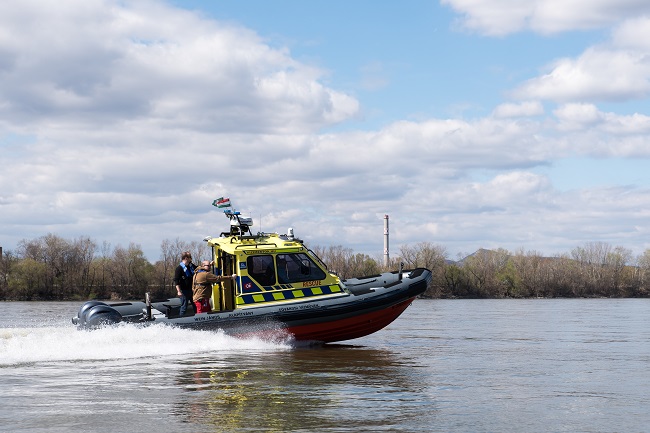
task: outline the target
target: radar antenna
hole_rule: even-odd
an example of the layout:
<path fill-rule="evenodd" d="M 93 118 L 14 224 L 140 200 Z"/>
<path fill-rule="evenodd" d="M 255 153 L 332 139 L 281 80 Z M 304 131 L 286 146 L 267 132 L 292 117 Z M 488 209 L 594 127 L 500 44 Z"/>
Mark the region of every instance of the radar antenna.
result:
<path fill-rule="evenodd" d="M 224 214 L 229 218 L 230 222 L 230 229 L 229 236 L 243 236 L 247 233 L 250 233 L 250 228 L 253 224 L 252 218 L 248 217 L 242 217 L 239 211 L 224 210 Z"/>

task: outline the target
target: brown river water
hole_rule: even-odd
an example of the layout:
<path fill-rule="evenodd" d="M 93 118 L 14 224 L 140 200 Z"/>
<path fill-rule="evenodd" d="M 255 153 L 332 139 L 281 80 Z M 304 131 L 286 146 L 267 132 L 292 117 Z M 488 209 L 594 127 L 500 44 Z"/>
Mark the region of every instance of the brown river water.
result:
<path fill-rule="evenodd" d="M 131 325 L 91 331 L 77 331 L 70 321 L 81 303 L 0 303 L 0 432 L 422 432 L 650 432 L 650 299 L 544 299 L 540 300 L 416 300 L 397 321 L 376 334 L 341 344 L 298 348 L 286 341 L 240 340 L 214 332 L 181 330 L 163 326 L 135 327 Z"/>

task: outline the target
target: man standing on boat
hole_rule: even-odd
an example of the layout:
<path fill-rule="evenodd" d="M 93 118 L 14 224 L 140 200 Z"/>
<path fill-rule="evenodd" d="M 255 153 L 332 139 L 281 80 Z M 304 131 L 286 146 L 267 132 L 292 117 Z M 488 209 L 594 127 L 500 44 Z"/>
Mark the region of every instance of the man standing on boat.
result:
<path fill-rule="evenodd" d="M 181 303 L 179 314 L 181 317 L 184 316 L 188 307 L 188 304 L 192 304 L 192 299 L 193 295 L 192 290 L 192 285 L 193 277 L 196 266 L 192 262 L 192 257 L 190 251 L 186 251 L 181 254 L 181 261 L 175 271 L 174 281 L 178 296 L 179 296 Z M 194 304 L 190 307 L 194 310 Z"/>
<path fill-rule="evenodd" d="M 193 300 L 197 313 L 209 312 L 211 311 L 210 300 L 212 293 L 212 284 L 218 282 L 230 279 L 231 277 L 218 276 L 209 271 L 213 262 L 203 261 L 200 267 L 199 267 L 194 275 L 193 282 Z"/>

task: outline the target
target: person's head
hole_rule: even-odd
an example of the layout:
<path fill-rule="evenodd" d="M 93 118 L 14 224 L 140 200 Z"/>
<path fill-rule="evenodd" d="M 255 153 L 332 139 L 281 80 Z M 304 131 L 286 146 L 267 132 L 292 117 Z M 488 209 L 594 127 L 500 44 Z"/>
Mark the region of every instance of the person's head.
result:
<path fill-rule="evenodd" d="M 181 260 L 183 261 L 187 261 L 188 263 L 192 261 L 192 257 L 190 252 L 188 251 L 186 251 L 181 254 Z"/>
<path fill-rule="evenodd" d="M 207 270 L 208 269 L 210 268 L 211 263 L 208 261 L 202 261 L 201 266 L 202 267 Z"/>

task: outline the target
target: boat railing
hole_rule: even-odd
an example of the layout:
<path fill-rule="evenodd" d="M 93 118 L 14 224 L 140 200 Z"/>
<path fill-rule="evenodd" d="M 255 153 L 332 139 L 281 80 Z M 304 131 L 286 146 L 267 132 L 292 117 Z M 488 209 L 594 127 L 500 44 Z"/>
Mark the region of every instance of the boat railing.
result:
<path fill-rule="evenodd" d="M 315 258 L 325 271 L 330 272 L 331 272 L 328 267 L 325 263 L 315 252 L 308 248 L 307 249 L 307 250 L 313 258 Z"/>
<path fill-rule="evenodd" d="M 261 246 L 272 246 L 276 248 L 278 248 L 278 246 L 276 243 L 268 242 L 266 243 L 255 243 L 254 245 L 248 244 L 244 244 L 235 246 L 235 249 L 244 248 L 249 248 L 253 245 L 256 249 L 257 248 Z"/>

